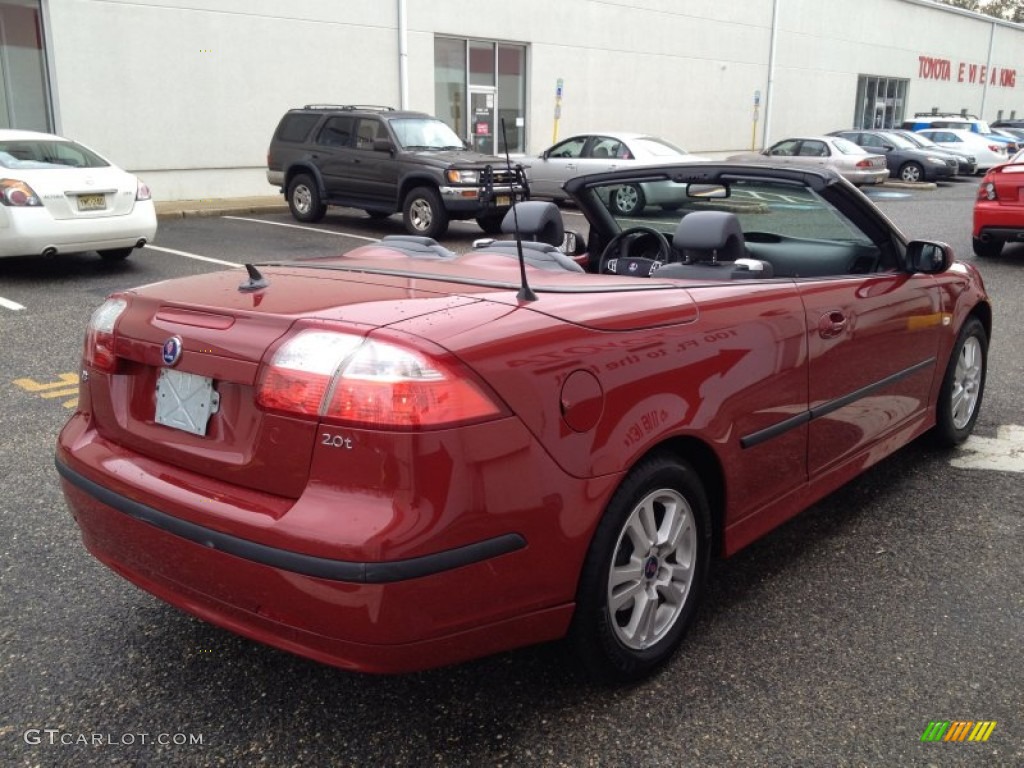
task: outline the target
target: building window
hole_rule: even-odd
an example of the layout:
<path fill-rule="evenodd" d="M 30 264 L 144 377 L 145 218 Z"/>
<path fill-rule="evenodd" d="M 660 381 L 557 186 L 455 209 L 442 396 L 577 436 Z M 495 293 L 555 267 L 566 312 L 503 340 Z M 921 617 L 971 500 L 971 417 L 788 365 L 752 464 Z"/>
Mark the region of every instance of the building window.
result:
<path fill-rule="evenodd" d="M 905 79 L 861 75 L 858 80 L 858 86 L 853 127 L 861 129 L 879 129 L 899 127 L 903 120 L 909 80 Z"/>
<path fill-rule="evenodd" d="M 53 128 L 41 22 L 39 3 L 22 3 L 16 4 L 0 2 L 0 128 L 18 128 L 48 132 Z"/>
<path fill-rule="evenodd" d="M 473 149 L 490 154 L 503 154 L 507 149 L 509 153 L 524 154 L 526 145 L 526 46 L 496 42 L 436 37 L 434 50 L 435 72 L 435 114 L 447 123 Z"/>

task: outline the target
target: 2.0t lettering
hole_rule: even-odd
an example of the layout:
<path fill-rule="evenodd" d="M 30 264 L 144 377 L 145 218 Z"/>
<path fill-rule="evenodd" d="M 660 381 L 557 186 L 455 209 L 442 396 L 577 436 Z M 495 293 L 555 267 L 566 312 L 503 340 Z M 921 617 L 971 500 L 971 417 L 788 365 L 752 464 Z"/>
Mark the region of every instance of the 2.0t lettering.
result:
<path fill-rule="evenodd" d="M 338 448 L 343 448 L 348 450 L 352 450 L 352 438 L 330 433 L 322 433 L 322 444 L 326 446 Z"/>

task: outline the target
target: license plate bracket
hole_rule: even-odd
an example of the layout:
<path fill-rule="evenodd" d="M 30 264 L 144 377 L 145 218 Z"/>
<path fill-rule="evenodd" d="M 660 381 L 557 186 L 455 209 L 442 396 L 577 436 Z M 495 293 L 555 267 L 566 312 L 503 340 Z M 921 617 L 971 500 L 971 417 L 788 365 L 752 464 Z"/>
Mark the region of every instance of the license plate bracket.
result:
<path fill-rule="evenodd" d="M 156 386 L 155 420 L 158 424 L 205 437 L 210 416 L 219 410 L 219 395 L 214 388 L 212 378 L 166 368 L 160 368 Z"/>

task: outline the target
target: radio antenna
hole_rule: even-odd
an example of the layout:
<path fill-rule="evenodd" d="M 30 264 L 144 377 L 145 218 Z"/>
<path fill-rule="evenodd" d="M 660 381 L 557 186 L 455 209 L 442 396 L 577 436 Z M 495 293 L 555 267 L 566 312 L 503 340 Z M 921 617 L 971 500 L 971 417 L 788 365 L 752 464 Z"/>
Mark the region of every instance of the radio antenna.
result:
<path fill-rule="evenodd" d="M 519 227 L 516 206 L 515 181 L 519 179 L 519 172 L 513 172 L 510 159 L 506 129 L 505 119 L 501 118 L 500 123 L 505 152 L 506 166 L 511 178 L 510 189 L 515 239 L 520 270 L 521 286 L 516 298 L 523 302 L 529 302 L 536 301 L 538 297 L 529 286 L 525 268 L 525 261 Z"/>

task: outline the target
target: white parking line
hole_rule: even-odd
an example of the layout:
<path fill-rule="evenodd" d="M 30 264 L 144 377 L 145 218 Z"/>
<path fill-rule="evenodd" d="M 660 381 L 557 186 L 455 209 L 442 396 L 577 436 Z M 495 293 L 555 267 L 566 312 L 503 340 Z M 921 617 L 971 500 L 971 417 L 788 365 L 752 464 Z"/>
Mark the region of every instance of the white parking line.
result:
<path fill-rule="evenodd" d="M 337 236 L 364 240 L 370 242 L 378 242 L 380 238 L 369 237 L 319 228 L 260 219 L 226 215 L 221 218 L 227 219 L 250 222 L 303 230 L 313 232 Z"/>
<path fill-rule="evenodd" d="M 244 265 L 234 262 L 214 258 L 168 248 L 147 244 L 144 249 L 158 251 L 193 259 L 227 266 L 237 268 L 243 268 Z"/>
<path fill-rule="evenodd" d="M 26 308 L 20 304 L 10 300 L 0 297 L 0 307 L 2 307 L 14 311 L 18 311 L 23 310 Z"/>

